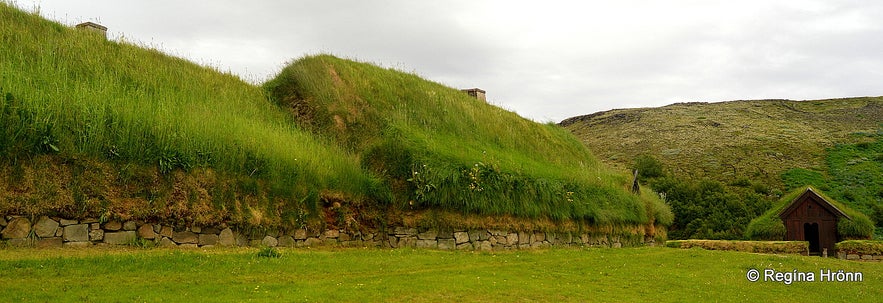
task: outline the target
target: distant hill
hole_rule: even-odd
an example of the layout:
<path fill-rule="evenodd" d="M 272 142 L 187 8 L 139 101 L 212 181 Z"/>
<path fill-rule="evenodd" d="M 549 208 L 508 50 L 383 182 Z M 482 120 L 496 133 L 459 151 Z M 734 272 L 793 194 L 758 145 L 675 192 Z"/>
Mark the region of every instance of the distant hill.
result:
<path fill-rule="evenodd" d="M 850 143 L 850 135 L 858 133 L 875 133 L 883 122 L 883 97 L 804 101 L 774 100 L 740 101 L 713 103 L 680 103 L 658 108 L 619 109 L 566 119 L 559 124 L 571 131 L 605 162 L 622 167 L 630 166 L 637 155 L 646 154 L 654 156 L 679 175 L 701 178 L 705 177 L 727 183 L 743 178 L 761 181 L 780 188 L 784 185 L 779 175 L 788 169 L 799 168 L 820 171 L 826 170 L 825 151 L 839 143 Z"/>

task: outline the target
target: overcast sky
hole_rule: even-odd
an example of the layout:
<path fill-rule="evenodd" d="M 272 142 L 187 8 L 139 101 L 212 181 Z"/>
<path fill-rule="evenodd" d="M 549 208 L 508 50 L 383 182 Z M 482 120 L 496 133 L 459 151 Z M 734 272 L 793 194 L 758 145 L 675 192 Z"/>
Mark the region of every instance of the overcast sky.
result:
<path fill-rule="evenodd" d="M 38 6 L 42 16 L 70 25 L 89 20 L 109 27 L 109 36 L 156 47 L 166 52 L 240 75 L 257 84 L 273 76 L 289 61 L 309 54 L 326 53 L 404 70 L 455 88 L 485 88 L 490 102 L 542 123 L 616 108 L 660 106 L 676 102 L 779 98 L 795 100 L 883 95 L 883 1 L 651 1 L 271 1 L 188 1 L 174 0 L 128 1 L 37 0 L 16 2 L 29 11 Z"/>

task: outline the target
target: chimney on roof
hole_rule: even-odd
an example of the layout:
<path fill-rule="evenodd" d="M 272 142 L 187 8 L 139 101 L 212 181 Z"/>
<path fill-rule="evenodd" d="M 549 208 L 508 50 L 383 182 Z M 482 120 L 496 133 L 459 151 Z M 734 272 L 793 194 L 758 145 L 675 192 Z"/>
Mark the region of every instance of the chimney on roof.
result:
<path fill-rule="evenodd" d="M 106 39 L 106 35 L 107 27 L 101 25 L 96 23 L 90 22 L 84 22 L 74 26 L 78 29 L 92 31 L 99 33 Z"/>
<path fill-rule="evenodd" d="M 479 100 L 487 102 L 486 101 L 486 93 L 484 90 L 477 88 L 472 88 L 470 89 L 461 89 L 461 91 L 465 92 L 470 96 Z"/>

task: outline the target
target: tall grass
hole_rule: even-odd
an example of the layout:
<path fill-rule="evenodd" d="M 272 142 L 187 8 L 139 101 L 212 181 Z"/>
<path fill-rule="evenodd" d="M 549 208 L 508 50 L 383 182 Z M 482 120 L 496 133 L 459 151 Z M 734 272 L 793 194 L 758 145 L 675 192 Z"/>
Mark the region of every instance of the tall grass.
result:
<path fill-rule="evenodd" d="M 268 100 L 263 90 L 231 75 L 124 41 L 108 41 L 103 37 L 87 31 L 79 31 L 19 10 L 5 3 L 0 3 L 0 124 L 4 132 L 0 144 L 0 153 L 5 160 L 13 162 L 40 153 L 55 153 L 68 157 L 85 156 L 129 163 L 156 165 L 164 174 L 174 170 L 207 167 L 264 180 L 280 193 L 296 198 L 318 190 L 339 192 L 355 200 L 364 199 L 377 190 L 377 180 L 360 167 L 357 157 L 295 125 L 284 112 Z"/>
<path fill-rule="evenodd" d="M 429 207 L 492 215 L 507 214 L 530 218 L 572 219 L 601 224 L 628 224 L 645 223 L 652 217 L 667 217 L 647 213 L 647 209 L 667 212 L 668 208 L 656 197 L 634 195 L 626 192 L 628 177 L 605 168 L 575 137 L 557 126 L 539 124 L 502 109 L 472 98 L 459 91 L 406 73 L 324 55 L 303 58 L 292 63 L 265 86 L 275 100 L 292 111 L 306 125 L 333 138 L 351 150 L 362 155 L 362 163 L 388 178 L 401 203 L 407 202 L 409 207 Z"/>

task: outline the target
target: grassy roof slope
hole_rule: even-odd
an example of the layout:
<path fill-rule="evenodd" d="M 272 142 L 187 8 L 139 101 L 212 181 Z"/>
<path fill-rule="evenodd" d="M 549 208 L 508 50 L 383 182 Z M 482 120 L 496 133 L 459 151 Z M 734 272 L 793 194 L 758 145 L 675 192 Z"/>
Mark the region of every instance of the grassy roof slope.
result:
<path fill-rule="evenodd" d="M 397 201 L 406 202 L 417 208 L 429 207 L 492 215 L 511 215 L 530 218 L 571 219 L 603 224 L 634 224 L 647 222 L 650 218 L 671 216 L 666 207 L 652 195 L 635 196 L 627 191 L 628 177 L 604 167 L 573 135 L 554 125 L 542 125 L 523 118 L 513 113 L 472 98 L 458 90 L 422 79 L 415 75 L 324 55 L 303 58 L 292 63 L 265 86 L 273 98 L 290 109 L 299 121 L 331 137 L 361 155 L 363 164 L 387 177 Z"/>
<path fill-rule="evenodd" d="M 793 167 L 820 171 L 825 165 L 825 150 L 847 139 L 850 134 L 858 132 L 875 132 L 883 119 L 883 97 L 804 101 L 774 100 L 740 101 L 713 103 L 682 103 L 656 108 L 620 109 L 566 119 L 560 124 L 581 138 L 602 160 L 615 165 L 628 166 L 640 154 L 653 155 L 678 174 L 700 178 L 706 177 L 726 183 L 742 178 L 746 178 L 782 188 L 781 173 Z"/>
<path fill-rule="evenodd" d="M 42 153 L 56 154 L 67 158 L 80 157 L 156 166 L 165 173 L 179 169 L 206 167 L 264 180 L 279 192 L 297 200 L 310 192 L 330 191 L 356 199 L 366 198 L 379 182 L 361 167 L 357 157 L 334 144 L 298 127 L 285 112 L 268 99 L 261 88 L 247 83 L 232 75 L 129 43 L 112 41 L 88 31 L 77 30 L 17 9 L 5 3 L 0 3 L 0 116 L 0 132 L 0 156 L 11 162 Z"/>
<path fill-rule="evenodd" d="M 820 191 L 810 186 L 805 186 L 793 190 L 786 194 L 764 214 L 755 219 L 750 222 L 746 229 L 746 238 L 754 240 L 780 240 L 784 239 L 786 232 L 785 226 L 779 215 L 788 205 L 808 190 L 812 189 L 817 194 L 848 215 L 851 219 L 843 219 L 839 220 L 837 228 L 840 236 L 849 239 L 866 239 L 871 237 L 874 232 L 874 225 L 868 216 L 849 207 L 827 196 Z"/>

